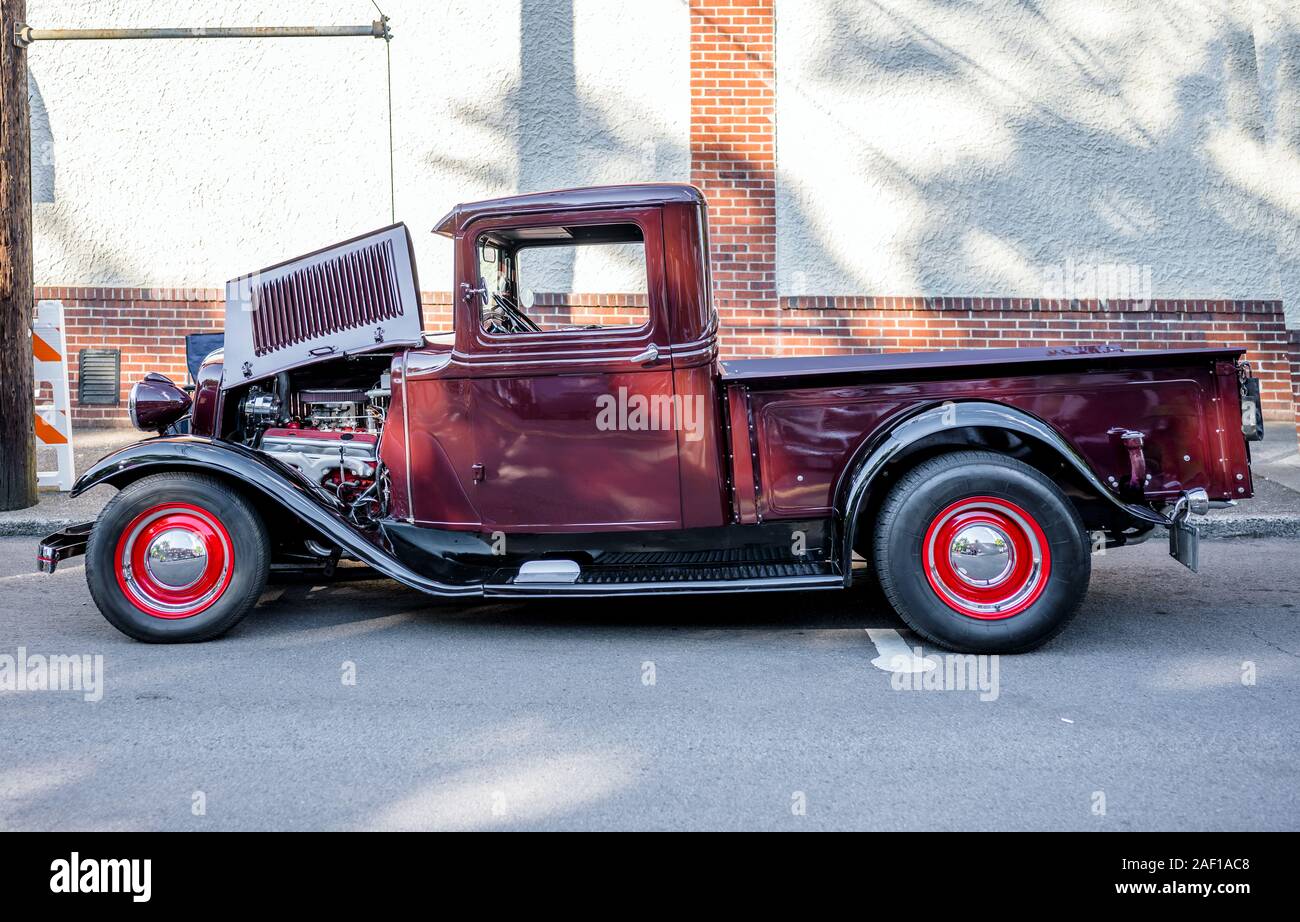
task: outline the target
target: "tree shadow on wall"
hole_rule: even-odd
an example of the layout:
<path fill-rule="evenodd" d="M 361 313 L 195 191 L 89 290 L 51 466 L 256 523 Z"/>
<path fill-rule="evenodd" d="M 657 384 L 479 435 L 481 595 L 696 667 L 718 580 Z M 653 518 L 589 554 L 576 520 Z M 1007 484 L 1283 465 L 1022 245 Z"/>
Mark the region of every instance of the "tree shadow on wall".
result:
<path fill-rule="evenodd" d="M 452 107 L 450 117 L 472 129 L 473 135 L 486 138 L 489 149 L 510 151 L 512 155 L 487 165 L 483 157 L 452 150 L 429 152 L 424 162 L 468 184 L 529 192 L 615 182 L 690 181 L 690 153 L 688 143 L 670 126 L 662 126 L 648 143 L 630 140 L 625 126 L 610 118 L 609 111 L 634 111 L 639 101 L 634 97 L 616 100 L 586 98 L 578 86 L 574 58 L 574 21 L 572 0 L 522 0 L 520 20 L 520 81 L 480 101 Z M 745 173 L 757 167 L 740 155 L 726 149 L 708 152 L 724 162 L 723 170 Z M 720 269 L 743 252 L 743 245 L 714 246 L 713 258 Z M 785 206 L 796 222 L 808 223 L 812 220 L 799 201 L 788 201 Z M 558 291 L 573 283 L 572 262 L 555 274 Z M 770 328 L 780 332 L 790 312 L 772 312 Z M 649 117 L 637 121 L 643 137 Z M 846 272 L 853 268 L 846 263 L 837 267 Z"/>
<path fill-rule="evenodd" d="M 1270 195 L 1251 174 L 1248 160 L 1272 155 L 1261 128 L 1260 89 L 1251 24 L 1227 14 L 1188 37 L 1189 24 L 1205 20 L 1203 7 L 1143 9 L 1138 35 L 1116 25 L 1082 36 L 1032 3 L 1009 5 L 994 15 L 975 5 L 940 2 L 925 4 L 873 0 L 865 11 L 842 3 L 823 3 L 813 52 L 799 64 L 802 77 L 780 84 L 844 140 L 841 155 L 882 191 L 877 200 L 915 203 L 908 214 L 870 216 L 892 223 L 890 261 L 845 260 L 823 180 L 814 186 L 779 161 L 779 245 L 790 255 L 833 252 L 841 257 L 818 277 L 838 289 L 818 293 L 1041 296 L 1042 271 L 1067 261 L 1151 265 L 1155 297 L 1276 298 L 1282 277 L 1300 278 L 1295 232 L 1300 202 Z M 912 108 L 893 125 L 862 124 L 825 101 L 840 96 L 905 98 L 911 92 L 921 101 L 954 96 L 959 101 L 944 113 L 956 124 L 992 124 L 997 136 L 934 139 L 952 148 L 927 161 L 899 156 L 909 138 L 934 126 Z M 1168 88 L 1169 106 L 1144 98 L 1162 85 L 1134 63 L 1140 55 L 1162 59 L 1161 36 L 1186 38 L 1182 72 Z M 781 259 L 781 285 L 788 289 L 794 264 Z M 899 276 L 910 280 L 910 291 L 896 291 Z M 952 17 L 964 17 L 957 41 Z"/>
<path fill-rule="evenodd" d="M 31 195 L 33 203 L 53 203 L 55 199 L 55 149 L 48 111 L 37 80 L 28 70 L 27 81 L 30 121 Z"/>

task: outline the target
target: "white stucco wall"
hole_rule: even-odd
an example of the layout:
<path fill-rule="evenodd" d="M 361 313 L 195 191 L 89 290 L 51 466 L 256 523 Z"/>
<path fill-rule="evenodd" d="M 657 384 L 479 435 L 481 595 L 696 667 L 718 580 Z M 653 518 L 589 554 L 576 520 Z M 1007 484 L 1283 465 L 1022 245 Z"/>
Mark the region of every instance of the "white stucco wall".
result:
<path fill-rule="evenodd" d="M 1254 141 L 1239 146 L 1243 166 L 1239 173 L 1245 192 L 1259 201 L 1266 214 L 1265 223 L 1277 251 L 1281 295 L 1287 308 L 1288 326 L 1300 327 L 1300 3 L 1253 0 L 1251 7 L 1261 99 L 1261 131 Z"/>
<path fill-rule="evenodd" d="M 1300 212 L 1300 116 L 1295 115 L 1300 52 L 1294 9 L 1268 0 L 1046 0 L 1039 4 L 933 0 L 777 0 L 778 282 L 781 294 L 943 294 L 1041 296 L 1051 267 L 1119 264 L 1150 268 L 1151 296 L 1285 298 L 1293 312 L 1300 297 L 1296 227 Z"/>
<path fill-rule="evenodd" d="M 36 284 L 219 287 L 227 278 L 387 223 L 390 215 L 384 44 L 370 38 L 38 43 L 29 49 L 33 109 L 35 262 Z M 457 201 L 573 185 L 679 179 L 689 176 L 689 24 L 686 4 L 607 0 L 424 0 L 383 0 L 395 34 L 392 50 L 397 218 L 411 226 L 423 289 L 450 288 L 450 246 L 428 230 Z M 100 0 L 28 0 L 28 21 L 38 27 L 361 24 L 377 15 L 367 0 L 293 0 L 287 3 Z M 595 291 L 606 267 L 579 259 L 573 284 Z"/>

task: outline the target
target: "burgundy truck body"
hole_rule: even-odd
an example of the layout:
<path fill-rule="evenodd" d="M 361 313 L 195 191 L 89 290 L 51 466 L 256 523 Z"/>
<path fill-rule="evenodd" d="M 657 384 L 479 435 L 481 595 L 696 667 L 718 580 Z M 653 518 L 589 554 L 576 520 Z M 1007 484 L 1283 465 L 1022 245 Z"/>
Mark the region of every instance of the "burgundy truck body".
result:
<path fill-rule="evenodd" d="M 194 401 L 155 375 L 141 384 L 134 402 L 142 425 L 163 434 L 101 460 L 77 485 L 77 493 L 103 481 L 125 489 L 163 472 L 206 476 L 243 501 L 267 538 L 266 566 L 324 567 L 349 556 L 427 592 L 450 595 L 573 595 L 846 587 L 867 560 L 904 618 L 926 637 L 957 648 L 989 651 L 1029 649 L 1053 635 L 1079 606 L 1092 550 L 1144 540 L 1157 526 L 1170 529 L 1172 554 L 1195 568 L 1197 541 L 1186 515 L 1252 495 L 1246 430 L 1255 433 L 1258 407 L 1239 348 L 1137 351 L 1093 346 L 721 361 L 710 287 L 705 202 L 690 186 L 654 185 L 549 192 L 458 206 L 435 228 L 455 245 L 453 330 L 424 333 L 409 237 L 399 224 L 230 283 L 226 352 L 209 357 L 198 376 Z M 131 576 L 95 595 L 111 622 L 143 640 L 191 639 L 230 627 L 209 614 L 222 600 L 192 597 L 218 575 L 217 556 L 239 556 L 235 536 L 224 545 L 189 520 L 153 519 L 147 500 L 109 522 L 126 545 L 104 551 L 98 568 L 125 568 Z M 646 284 L 636 322 L 540 326 L 519 277 L 528 247 L 636 244 L 644 254 Z M 50 537 L 41 549 L 47 567 L 95 545 L 102 522 Z M 180 614 L 158 624 L 132 612 L 176 590 Z M 149 561 L 180 544 L 189 567 Z M 176 586 L 208 560 L 196 590 Z"/>

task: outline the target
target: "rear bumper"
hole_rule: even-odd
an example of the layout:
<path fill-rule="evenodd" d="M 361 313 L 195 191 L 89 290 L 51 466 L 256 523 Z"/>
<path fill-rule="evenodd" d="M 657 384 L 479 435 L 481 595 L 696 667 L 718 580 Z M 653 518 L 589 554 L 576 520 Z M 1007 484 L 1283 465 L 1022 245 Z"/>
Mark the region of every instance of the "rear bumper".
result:
<path fill-rule="evenodd" d="M 46 573 L 54 573 L 59 562 L 85 553 L 94 522 L 86 522 L 63 529 L 44 538 L 39 545 L 37 556 L 38 571 Z"/>

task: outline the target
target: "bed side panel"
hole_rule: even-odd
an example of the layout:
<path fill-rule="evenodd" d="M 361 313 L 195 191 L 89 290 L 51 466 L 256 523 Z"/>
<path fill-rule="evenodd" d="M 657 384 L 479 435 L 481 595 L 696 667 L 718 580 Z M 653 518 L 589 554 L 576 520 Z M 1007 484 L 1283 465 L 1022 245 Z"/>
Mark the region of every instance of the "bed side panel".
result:
<path fill-rule="evenodd" d="M 1004 403 L 1043 419 L 1060 431 L 1088 461 L 1103 482 L 1124 483 L 1130 471 L 1129 457 L 1116 432 L 1131 428 L 1145 432 L 1147 469 L 1151 477 L 1146 490 L 1146 499 L 1172 499 L 1190 487 L 1213 487 L 1221 455 L 1211 420 L 1217 419 L 1216 385 L 1212 364 L 1200 363 L 1193 367 L 1093 371 L 1077 370 L 1048 375 L 907 382 L 887 381 L 833 387 L 751 388 L 750 400 L 758 449 L 756 465 L 762 476 L 757 514 L 764 519 L 823 515 L 831 513 L 834 487 L 860 445 L 883 427 L 917 409 L 946 400 L 977 399 Z"/>

